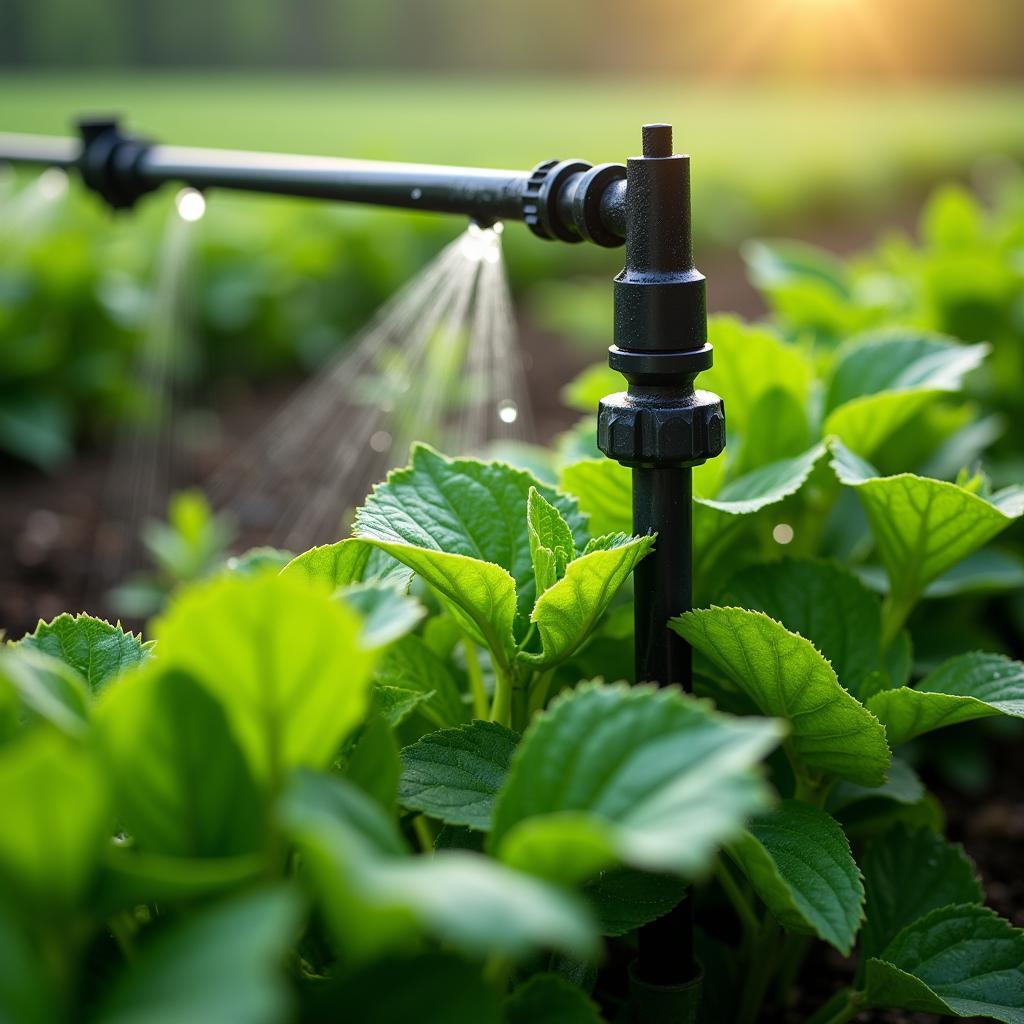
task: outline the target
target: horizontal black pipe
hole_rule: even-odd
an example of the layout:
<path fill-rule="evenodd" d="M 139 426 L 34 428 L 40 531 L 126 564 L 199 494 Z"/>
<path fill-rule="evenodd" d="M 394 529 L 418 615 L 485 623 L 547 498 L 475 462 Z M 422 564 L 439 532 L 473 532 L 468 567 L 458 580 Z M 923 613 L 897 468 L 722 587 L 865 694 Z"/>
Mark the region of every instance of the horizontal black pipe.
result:
<path fill-rule="evenodd" d="M 552 161 L 527 171 L 441 166 L 184 147 L 154 144 L 123 135 L 114 120 L 82 124 L 83 140 L 0 133 L 0 163 L 56 166 L 80 171 L 86 183 L 116 207 L 130 207 L 141 195 L 171 181 L 200 189 L 221 188 L 462 215 L 483 223 L 508 220 L 523 220 L 540 236 L 571 241 L 591 240 L 603 245 L 620 245 L 625 236 L 625 172 L 615 164 L 595 168 L 584 162 Z"/>

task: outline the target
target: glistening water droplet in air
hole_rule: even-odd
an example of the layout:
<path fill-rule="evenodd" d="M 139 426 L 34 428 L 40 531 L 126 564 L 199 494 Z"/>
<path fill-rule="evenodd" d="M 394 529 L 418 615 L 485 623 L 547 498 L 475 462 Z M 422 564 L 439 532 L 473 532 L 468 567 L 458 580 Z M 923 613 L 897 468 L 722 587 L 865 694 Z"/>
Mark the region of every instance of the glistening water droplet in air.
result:
<path fill-rule="evenodd" d="M 202 218 L 206 209 L 206 202 L 202 193 L 194 189 L 187 188 L 180 190 L 176 197 L 175 201 L 179 216 L 187 222 L 195 222 Z"/>

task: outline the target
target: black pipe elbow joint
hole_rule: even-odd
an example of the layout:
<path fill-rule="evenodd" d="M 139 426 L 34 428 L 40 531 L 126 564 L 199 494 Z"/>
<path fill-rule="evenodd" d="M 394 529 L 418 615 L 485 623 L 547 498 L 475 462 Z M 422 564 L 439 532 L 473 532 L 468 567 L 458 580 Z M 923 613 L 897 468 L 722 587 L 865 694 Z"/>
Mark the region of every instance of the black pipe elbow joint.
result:
<path fill-rule="evenodd" d="M 158 186 L 143 182 L 138 172 L 139 163 L 150 148 L 150 143 L 124 134 L 117 120 L 112 118 L 90 118 L 79 122 L 78 127 L 82 141 L 79 168 L 84 183 L 101 197 L 114 209 L 131 209 L 140 197 L 154 190 Z"/>
<path fill-rule="evenodd" d="M 625 375 L 629 390 L 606 397 L 599 406 L 598 447 L 606 455 L 628 466 L 695 466 L 723 452 L 726 443 L 724 406 L 719 396 L 693 388 L 696 375 L 712 366 L 712 350 L 707 341 L 706 289 L 704 276 L 694 267 L 691 234 L 689 157 L 673 154 L 671 126 L 658 124 L 643 126 L 643 156 L 628 159 L 625 201 L 626 257 L 624 270 L 616 277 L 614 296 L 614 343 L 609 350 L 609 366 Z"/>

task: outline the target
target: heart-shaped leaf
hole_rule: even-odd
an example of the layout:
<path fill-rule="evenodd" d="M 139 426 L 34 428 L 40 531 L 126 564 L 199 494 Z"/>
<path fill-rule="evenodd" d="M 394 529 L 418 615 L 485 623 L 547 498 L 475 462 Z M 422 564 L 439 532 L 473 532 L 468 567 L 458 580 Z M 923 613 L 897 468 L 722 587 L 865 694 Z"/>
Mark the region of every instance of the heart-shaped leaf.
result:
<path fill-rule="evenodd" d="M 748 696 L 762 713 L 787 720 L 792 733 L 788 742 L 799 767 L 810 775 L 820 773 L 871 786 L 883 783 L 891 758 L 883 728 L 875 717 L 841 686 L 830 664 L 807 639 L 792 632 L 763 613 L 736 608 L 713 607 L 684 613 L 669 624 Z"/>

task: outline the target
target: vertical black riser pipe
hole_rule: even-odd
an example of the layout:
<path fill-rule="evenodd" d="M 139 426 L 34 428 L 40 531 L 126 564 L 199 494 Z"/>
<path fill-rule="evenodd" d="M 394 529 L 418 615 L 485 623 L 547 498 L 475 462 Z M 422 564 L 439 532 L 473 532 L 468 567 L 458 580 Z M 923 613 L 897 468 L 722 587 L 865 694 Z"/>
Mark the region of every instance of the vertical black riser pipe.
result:
<path fill-rule="evenodd" d="M 643 128 L 643 155 L 627 161 L 626 220 L 626 265 L 615 281 L 614 343 L 609 350 L 609 365 L 625 376 L 628 390 L 602 399 L 598 420 L 598 447 L 609 457 L 632 469 L 634 532 L 658 534 L 654 550 L 634 572 L 636 681 L 691 688 L 693 654 L 685 641 L 667 627 L 669 618 L 691 607 L 692 592 L 692 467 L 720 454 L 725 444 L 724 408 L 718 396 L 694 388 L 696 375 L 711 366 L 712 356 L 707 340 L 705 278 L 694 268 L 691 239 L 689 157 L 673 154 L 671 126 L 656 123 Z M 696 1019 L 702 973 L 694 952 L 692 902 L 687 896 L 673 912 L 640 930 L 638 955 L 629 972 L 633 1019 L 644 1024 L 683 1024 Z"/>

